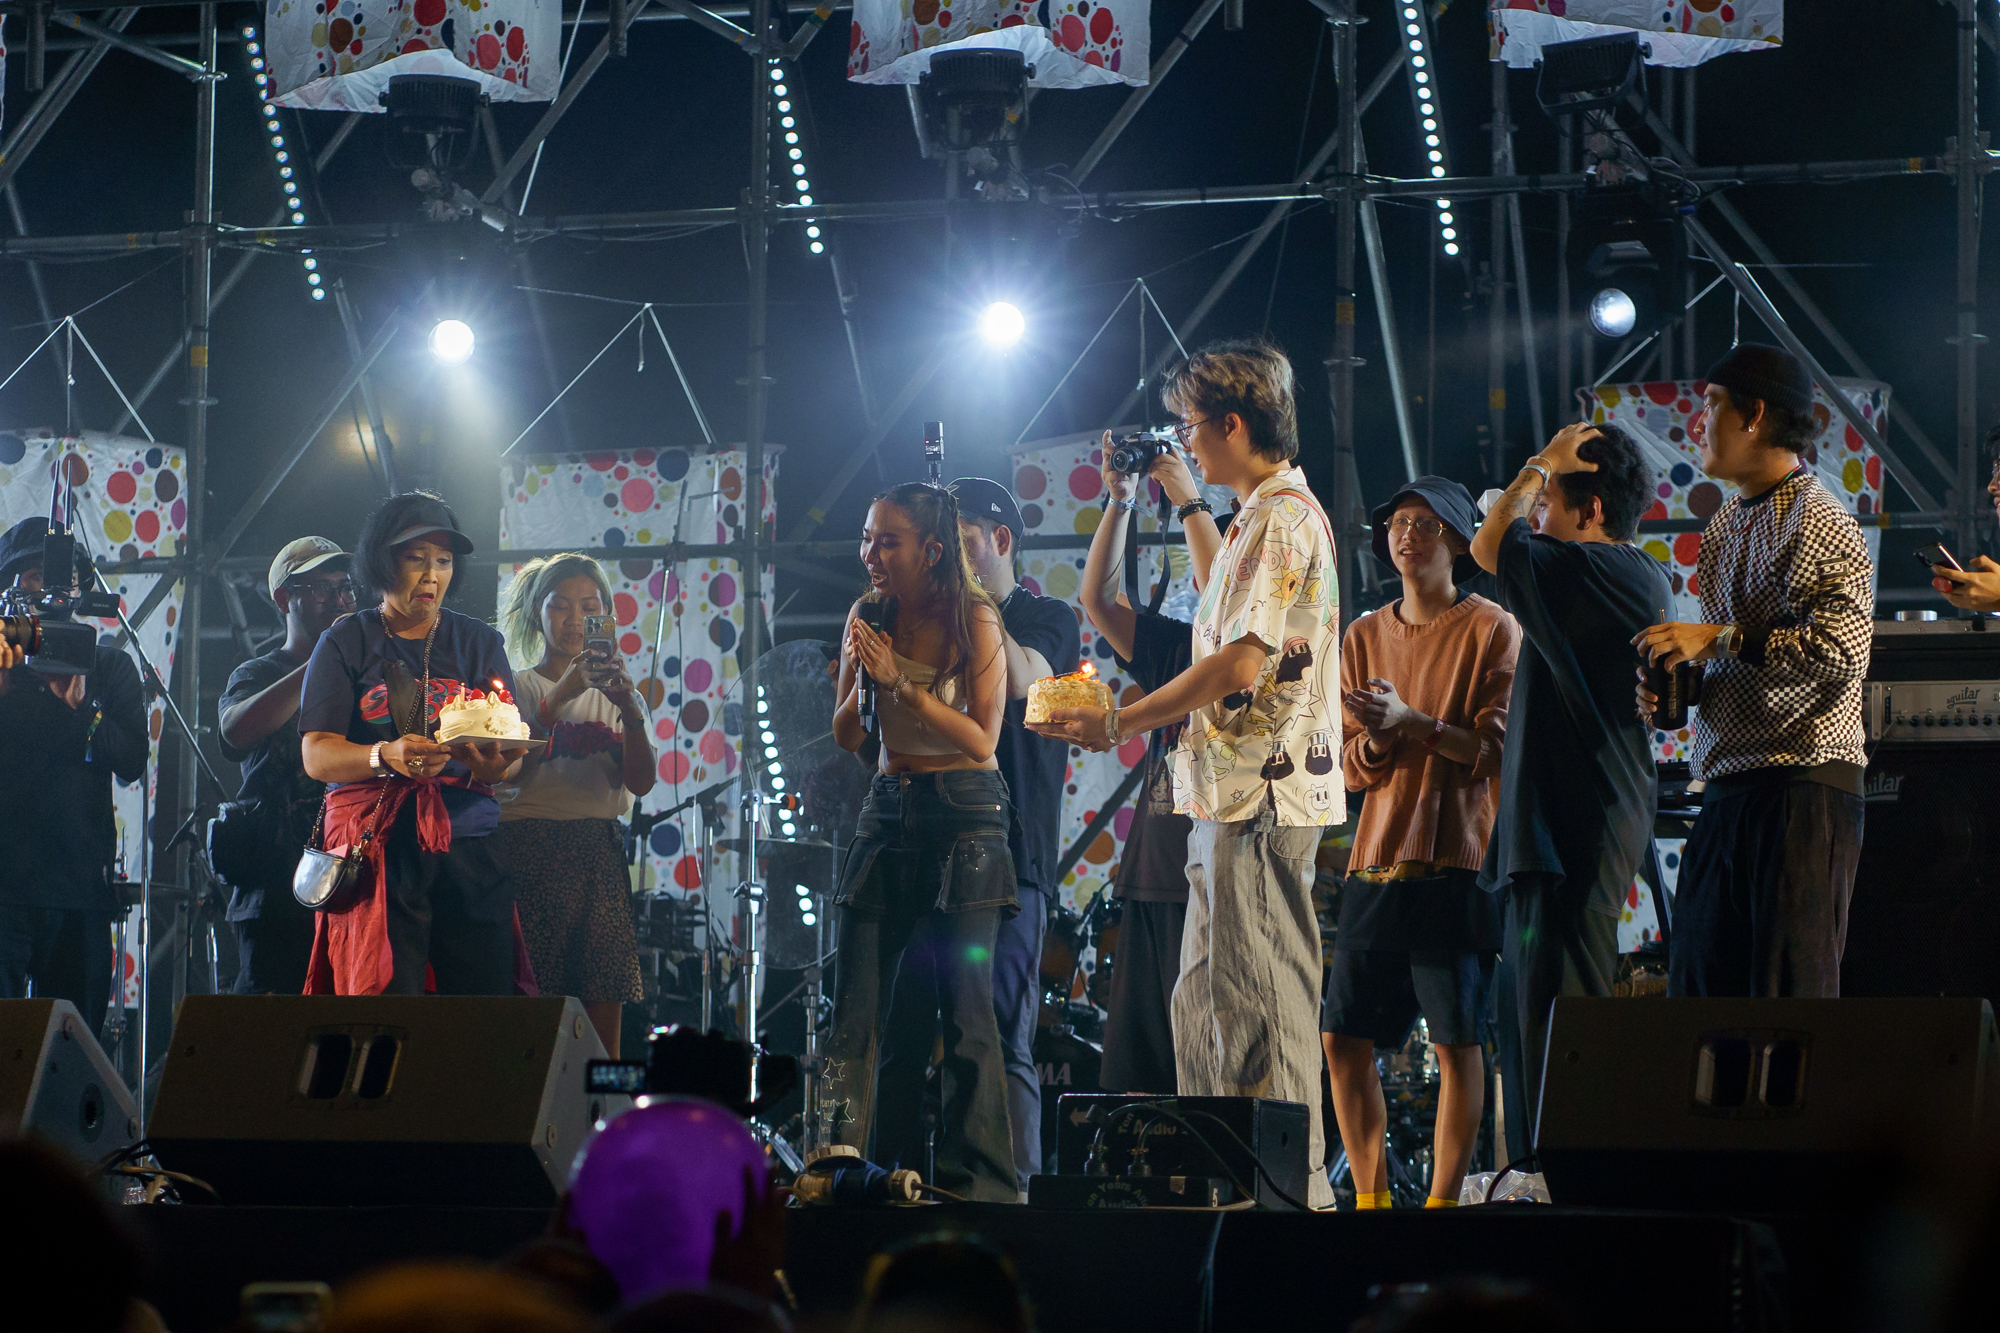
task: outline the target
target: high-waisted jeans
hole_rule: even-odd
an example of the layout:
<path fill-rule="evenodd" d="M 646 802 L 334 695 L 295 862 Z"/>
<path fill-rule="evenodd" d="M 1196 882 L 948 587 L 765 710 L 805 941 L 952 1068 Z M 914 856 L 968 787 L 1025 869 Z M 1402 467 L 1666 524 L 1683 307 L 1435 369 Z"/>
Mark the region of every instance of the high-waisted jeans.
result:
<path fill-rule="evenodd" d="M 1016 908 L 1015 873 L 1007 845 L 1009 799 L 1005 783 L 996 770 L 977 770 L 876 777 L 865 802 L 838 884 L 833 1031 L 828 1044 L 826 1096 L 835 1121 L 834 1139 L 871 1155 L 878 1118 L 898 1122 L 918 1116 L 917 1106 L 876 1107 L 884 1028 L 906 949 L 919 934 L 936 944 L 931 968 L 943 1030 L 942 1121 L 935 1156 L 936 1185 L 971 1200 L 1007 1202 L 1018 1200 L 1002 1047 L 993 1004 L 993 957 L 1000 920 Z"/>

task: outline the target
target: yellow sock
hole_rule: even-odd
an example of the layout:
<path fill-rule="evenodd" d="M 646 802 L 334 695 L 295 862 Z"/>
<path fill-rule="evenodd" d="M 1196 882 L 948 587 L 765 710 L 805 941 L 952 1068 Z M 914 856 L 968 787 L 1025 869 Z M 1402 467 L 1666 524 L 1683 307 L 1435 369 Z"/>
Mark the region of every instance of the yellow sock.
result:
<path fill-rule="evenodd" d="M 1392 1196 L 1390 1191 L 1385 1190 L 1378 1193 L 1356 1192 L 1356 1210 L 1390 1209 L 1392 1205 Z"/>
<path fill-rule="evenodd" d="M 1427 1196 L 1424 1207 L 1427 1209 L 1452 1208 L 1459 1205 L 1456 1199 L 1443 1198 L 1435 1196 Z"/>

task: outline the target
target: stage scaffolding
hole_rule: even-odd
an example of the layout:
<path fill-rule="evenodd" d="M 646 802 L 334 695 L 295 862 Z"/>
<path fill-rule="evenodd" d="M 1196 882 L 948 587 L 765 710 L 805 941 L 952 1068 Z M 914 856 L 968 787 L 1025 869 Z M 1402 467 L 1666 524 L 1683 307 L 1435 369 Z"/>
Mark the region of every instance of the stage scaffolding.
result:
<path fill-rule="evenodd" d="M 702 7 L 689 0 L 613 0 L 607 10 L 581 8 L 562 23 L 605 28 L 525 139 L 503 157 L 490 117 L 483 125 L 496 176 L 477 203 L 517 243 L 555 236 L 609 236 L 691 225 L 739 226 L 747 260 L 748 330 L 744 352 L 746 513 L 762 514 L 768 392 L 769 239 L 772 228 L 815 222 L 924 220 L 971 213 L 986 205 L 947 189 L 947 197 L 866 204 L 780 204 L 769 179 L 771 68 L 794 59 L 818 27 L 779 0 Z M 199 707 L 202 589 L 209 579 L 265 563 L 231 553 L 254 514 L 356 390 L 399 329 L 408 307 L 397 307 L 365 341 L 343 307 L 353 359 L 252 496 L 212 537 L 206 515 L 209 317 L 256 256 L 395 240 L 424 229 L 413 223 L 235 226 L 214 219 L 214 131 L 219 35 L 215 2 L 148 0 L 104 12 L 98 24 L 65 17 L 102 8 L 79 0 L 8 0 L 0 10 L 30 24 L 24 49 L 38 72 L 47 52 L 71 53 L 0 142 L 0 189 L 13 198 L 12 179 L 100 62 L 114 50 L 178 67 L 196 83 L 195 193 L 185 226 L 172 230 L 0 238 L 0 254 L 33 262 L 152 249 L 185 254 L 187 316 L 180 340 L 136 399 L 140 407 L 178 362 L 185 380 L 189 507 L 186 547 L 174 557 L 106 567 L 168 572 L 131 617 L 136 625 L 154 613 L 173 581 L 183 582 L 187 652 L 177 654 L 175 692 L 188 715 Z M 1333 405 L 1336 448 L 1329 511 L 1339 529 L 1346 606 L 1363 571 L 1365 509 L 1354 462 L 1358 266 L 1365 261 L 1380 315 L 1387 316 L 1389 282 L 1371 206 L 1380 198 L 1494 199 L 1489 318 L 1490 467 L 1503 474 L 1507 288 L 1516 290 L 1524 343 L 1533 338 L 1517 197 L 1528 193 L 1570 197 L 1593 187 L 1583 172 L 1514 173 L 1504 67 L 1492 76 L 1492 173 L 1407 179 L 1367 174 L 1359 117 L 1404 64 L 1404 43 L 1364 89 L 1357 68 L 1359 24 L 1388 17 L 1407 0 L 1308 0 L 1333 28 L 1339 126 L 1298 180 L 1275 185 L 1090 192 L 1081 186 L 1224 2 L 1202 0 L 1071 173 L 1076 189 L 1041 193 L 1040 203 L 1097 213 L 1170 207 L 1267 204 L 1271 211 L 1177 331 L 1187 341 L 1295 201 L 1326 201 L 1334 211 L 1337 274 L 1331 355 L 1325 364 Z M 631 23 L 690 20 L 744 53 L 751 103 L 746 158 L 750 185 L 732 206 L 578 216 L 519 217 L 509 190 L 587 83 L 623 53 Z M 1957 237 L 1955 366 L 1958 392 L 1951 456 L 1932 444 L 1899 403 L 1893 410 L 1921 456 L 1950 483 L 1942 497 L 1831 387 L 1828 370 L 1808 356 L 1816 378 L 1897 480 L 1911 507 L 1869 516 L 1870 523 L 1946 530 L 1964 550 L 1975 546 L 1980 512 L 1978 373 L 1979 206 L 1982 177 L 1996 165 L 1977 126 L 1977 44 L 2000 50 L 2000 34 L 1975 0 L 1938 0 L 1955 11 L 1956 122 L 1942 152 L 1876 160 L 1700 167 L 1667 121 L 1648 111 L 1648 125 L 1694 185 L 1815 183 L 1918 174 L 1954 177 Z M 809 540 L 835 502 L 943 361 L 933 355 L 870 422 L 854 456 L 781 542 L 750 521 L 738 543 L 620 548 L 596 554 L 669 563 L 723 557 L 740 562 L 747 608 L 760 607 L 765 565 L 850 588 L 816 562 L 851 557 L 852 543 Z M 1781 284 L 1854 376 L 1874 376 L 1723 195 L 1703 200 Z M 1805 350 L 1751 276 L 1694 217 L 1689 217 L 1690 249 L 1704 251 L 1781 342 Z M 133 39 L 122 34 L 141 7 L 195 8 L 197 32 Z M 1384 327 L 1405 469 L 1417 461 L 1398 346 Z M 1558 280 L 1558 396 L 1570 399 L 1567 274 Z M 175 827 L 194 810 L 196 756 L 177 754 L 180 806 L 164 826 Z M 746 614 L 746 700 L 757 697 L 756 663 L 767 627 Z M 316 155 L 323 167 L 360 119 L 352 113 Z M 835 277 L 852 338 L 852 289 L 835 251 Z M 760 771 L 754 728 L 744 728 L 745 770 Z M 236 263 L 218 287 L 212 272 L 219 250 L 236 253 Z M 86 34 L 49 42 L 36 18 Z M 1684 531 L 1701 525 L 1687 520 L 1647 523 L 1647 531 Z M 1530 349 L 1526 372 L 1537 385 L 1542 365 Z M 1035 545 L 1083 545 L 1081 538 L 1036 539 Z M 1567 245 L 1568 208 L 1562 210 L 1557 246 Z M 193 62 L 164 52 L 193 45 Z M 1692 70 L 1682 94 L 1692 104 Z"/>

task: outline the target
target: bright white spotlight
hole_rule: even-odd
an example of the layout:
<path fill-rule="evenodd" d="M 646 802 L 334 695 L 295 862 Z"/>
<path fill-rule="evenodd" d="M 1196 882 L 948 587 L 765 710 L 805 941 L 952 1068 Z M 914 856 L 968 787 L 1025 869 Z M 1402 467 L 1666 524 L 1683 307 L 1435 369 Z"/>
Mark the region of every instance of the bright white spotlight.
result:
<path fill-rule="evenodd" d="M 458 319 L 446 319 L 437 323 L 430 333 L 429 343 L 432 353 L 441 360 L 450 363 L 462 363 L 472 355 L 475 341 L 473 332 L 468 325 Z"/>
<path fill-rule="evenodd" d="M 1607 287 L 1596 294 L 1589 303 L 1589 317 L 1594 328 L 1603 336 L 1617 338 L 1631 334 L 1636 324 L 1637 309 L 1634 301 L 1628 294 L 1614 287 Z"/>
<path fill-rule="evenodd" d="M 978 322 L 979 335 L 986 344 L 999 350 L 1010 347 L 1019 341 L 1025 331 L 1025 319 L 1018 307 L 1006 302 L 993 302 L 981 312 Z"/>

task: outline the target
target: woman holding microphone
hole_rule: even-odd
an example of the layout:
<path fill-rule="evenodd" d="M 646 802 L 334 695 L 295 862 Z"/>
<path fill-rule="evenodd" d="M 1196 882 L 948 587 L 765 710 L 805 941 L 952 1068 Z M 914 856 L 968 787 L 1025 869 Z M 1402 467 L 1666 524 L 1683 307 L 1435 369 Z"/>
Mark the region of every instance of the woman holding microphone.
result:
<path fill-rule="evenodd" d="M 936 1184 L 977 1202 L 1016 1202 L 1018 1197 L 1000 1036 L 993 1006 L 992 962 L 1001 915 L 1018 910 L 1008 834 L 1012 802 L 995 760 L 1007 685 L 999 612 L 975 580 L 962 550 L 957 500 L 940 486 L 908 482 L 877 496 L 866 518 L 860 552 L 872 589 L 850 612 L 840 667 L 833 735 L 845 750 L 859 751 L 869 731 L 861 716 L 865 681 L 872 684 L 881 755 L 836 891 L 838 941 L 833 1029 L 829 1042 L 826 1103 L 836 1111 L 835 1140 L 867 1155 L 875 1121 L 876 1071 L 888 1001 L 908 948 L 931 949 L 944 1036 L 945 1100 L 935 1156 Z M 883 631 L 870 627 L 863 614 L 882 616 Z"/>
<path fill-rule="evenodd" d="M 531 561 L 519 571 L 503 599 L 502 622 L 514 658 L 538 663 L 516 676 L 516 699 L 535 736 L 548 739 L 547 752 L 527 758 L 515 789 L 503 792 L 500 833 L 512 860 L 523 930 L 540 989 L 547 994 L 575 995 L 583 1002 L 610 1056 L 618 1058 L 622 1004 L 643 1000 L 621 820 L 657 780 L 645 708 L 616 651 L 588 645 L 589 618 L 608 615 L 613 596 L 600 564 L 573 552 Z"/>

